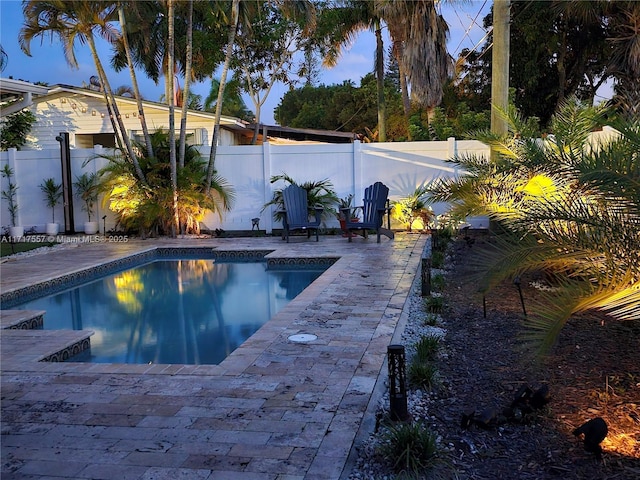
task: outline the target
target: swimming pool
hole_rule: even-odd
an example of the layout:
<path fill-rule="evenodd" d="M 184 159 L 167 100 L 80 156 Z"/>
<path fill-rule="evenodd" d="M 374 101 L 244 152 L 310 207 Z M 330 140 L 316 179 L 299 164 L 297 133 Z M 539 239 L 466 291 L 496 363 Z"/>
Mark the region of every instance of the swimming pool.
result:
<path fill-rule="evenodd" d="M 85 282 L 81 285 L 16 305 L 16 309 L 45 310 L 44 329 L 57 329 L 92 330 L 91 349 L 71 358 L 70 361 L 109 363 L 217 364 L 238 347 L 283 307 L 323 273 L 328 265 L 297 265 L 285 262 L 270 268 L 265 261 L 246 261 L 232 262 L 227 260 L 184 258 L 162 258 L 122 271 Z"/>

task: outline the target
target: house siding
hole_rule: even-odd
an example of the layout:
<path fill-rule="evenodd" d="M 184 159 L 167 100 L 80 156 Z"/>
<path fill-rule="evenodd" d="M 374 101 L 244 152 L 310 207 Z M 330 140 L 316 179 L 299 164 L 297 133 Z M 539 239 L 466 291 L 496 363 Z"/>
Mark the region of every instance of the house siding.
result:
<path fill-rule="evenodd" d="M 31 109 L 37 120 L 31 131 L 24 149 L 42 150 L 55 148 L 59 145 L 55 138 L 61 132 L 69 132 L 71 148 L 88 148 L 93 146 L 76 140 L 76 135 L 106 133 L 114 133 L 105 103 L 102 99 L 80 94 L 64 92 L 60 94 L 48 95 L 34 102 Z M 209 145 L 213 135 L 214 120 L 190 112 L 187 119 L 187 130 L 201 129 L 199 136 L 203 145 Z M 142 130 L 135 103 L 122 100 L 117 103 L 123 123 L 128 132 Z M 148 126 L 151 131 L 167 128 L 169 123 L 168 110 L 150 105 L 145 105 L 144 110 Z M 237 144 L 235 134 L 221 129 L 219 144 L 224 146 Z M 179 129 L 180 110 L 176 110 L 176 124 Z"/>

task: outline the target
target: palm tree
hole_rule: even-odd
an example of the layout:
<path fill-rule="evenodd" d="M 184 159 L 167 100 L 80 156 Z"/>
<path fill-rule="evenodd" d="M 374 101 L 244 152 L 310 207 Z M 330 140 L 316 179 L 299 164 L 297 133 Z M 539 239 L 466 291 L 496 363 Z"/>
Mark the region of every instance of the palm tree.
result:
<path fill-rule="evenodd" d="M 584 107 L 573 99 L 562 106 L 551 122 L 555 136 L 542 141 L 535 139 L 527 123 L 512 112 L 508 117 L 510 134 L 502 136 L 487 134 L 482 137 L 497 153 L 492 159 L 470 157 L 453 159 L 468 173 L 459 179 L 443 181 L 432 190 L 433 200 L 452 201 L 454 213 L 466 215 L 487 214 L 501 230 L 494 250 L 482 262 L 483 292 L 502 281 L 530 271 L 543 271 L 556 289 L 546 294 L 526 323 L 529 327 L 529 339 L 535 341 L 539 352 L 548 351 L 570 315 L 590 309 L 600 309 L 619 319 L 640 318 L 640 258 L 633 253 L 640 250 L 640 123 L 625 121 L 618 125 L 620 137 L 603 145 L 588 144 L 589 134 L 604 121 L 608 112 L 604 107 Z"/>
<path fill-rule="evenodd" d="M 111 62 L 112 67 L 117 71 L 127 67 L 130 61 L 156 83 L 164 76 L 165 82 L 164 102 L 168 102 L 168 97 L 175 92 L 168 89 L 168 78 L 170 74 L 168 68 L 168 14 L 166 1 L 125 1 L 125 11 L 128 42 L 132 53 L 129 61 L 121 41 L 116 44 Z M 193 11 L 192 20 L 192 29 L 199 34 L 192 37 L 196 44 L 196 48 L 192 48 L 192 56 L 190 80 L 204 80 L 212 73 L 223 58 L 220 47 L 224 42 L 220 17 L 225 7 L 225 2 L 194 2 L 192 10 L 188 2 L 178 2 L 174 4 L 175 10 L 174 29 L 175 67 L 171 75 L 186 75 L 187 63 L 188 33 L 190 12 Z"/>
<path fill-rule="evenodd" d="M 116 7 L 114 3 L 85 0 L 81 1 L 61 0 L 30 0 L 23 3 L 23 11 L 25 22 L 19 34 L 19 41 L 21 48 L 26 54 L 30 56 L 30 43 L 34 38 L 46 35 L 57 36 L 62 43 L 67 61 L 71 67 L 77 68 L 78 64 L 75 56 L 75 40 L 88 44 L 93 58 L 117 140 L 120 145 L 124 143 L 128 155 L 135 167 L 140 181 L 145 182 L 128 135 L 121 118 L 115 98 L 98 54 L 95 43 L 94 32 L 98 33 L 109 42 L 113 42 L 119 36 L 111 24 L 116 18 Z"/>
<path fill-rule="evenodd" d="M 188 101 L 184 101 L 190 97 L 190 88 L 191 70 L 193 54 L 193 0 L 188 0 L 188 7 L 187 30 L 187 40 L 185 66 L 185 85 L 182 94 L 182 105 L 180 131 L 180 140 L 178 157 L 180 167 L 184 167 L 184 160 L 186 141 L 186 133 L 187 117 Z"/>
<path fill-rule="evenodd" d="M 222 103 L 226 81 L 232 57 L 234 43 L 239 21 L 239 16 L 240 0 L 232 0 L 231 12 L 228 24 L 228 34 L 224 64 L 222 69 L 216 105 L 214 129 L 209 158 L 207 172 L 207 179 L 206 184 L 209 185 L 213 177 L 214 171 L 214 165 L 220 126 L 220 122 L 222 109 Z M 210 192 L 207 189 L 207 194 Z"/>
<path fill-rule="evenodd" d="M 174 215 L 174 221 L 171 229 L 172 235 L 174 238 L 179 230 L 178 193 L 177 178 L 178 174 L 176 153 L 175 136 L 175 98 L 172 94 L 169 99 L 169 152 L 172 200 L 171 204 Z M 173 0 L 167 0 L 168 12 L 168 72 L 174 72 L 174 40 L 175 36 L 174 23 L 175 19 L 174 10 L 175 5 Z M 174 92 L 174 76 L 170 74 L 167 78 L 168 91 Z"/>
<path fill-rule="evenodd" d="M 4 71 L 5 68 L 8 63 L 8 56 L 3 47 L 0 44 L 0 71 Z"/>
<path fill-rule="evenodd" d="M 240 88 L 238 80 L 232 79 L 226 83 L 223 96 L 222 107 L 222 114 L 239 118 L 247 121 L 251 121 L 253 114 L 247 107 L 241 95 Z M 209 93 L 204 100 L 203 109 L 206 111 L 211 111 L 215 112 L 220 84 L 218 79 L 212 78 L 211 81 Z"/>
<path fill-rule="evenodd" d="M 447 51 L 446 44 L 449 30 L 446 21 L 438 12 L 435 0 L 419 0 L 408 2 L 400 0 L 376 0 L 376 10 L 386 21 L 390 28 L 390 33 L 394 42 L 400 48 L 398 62 L 409 81 L 412 99 L 419 105 L 431 110 L 441 102 L 443 94 L 443 87 L 452 69 L 452 63 Z"/>
<path fill-rule="evenodd" d="M 118 7 L 118 14 L 121 30 L 120 42 L 122 43 L 122 47 L 125 52 L 132 82 L 132 87 L 138 110 L 138 117 L 142 128 L 147 150 L 153 154 L 151 141 L 142 103 L 142 98 L 139 89 L 130 47 L 128 39 L 126 18 L 125 13 L 125 6 L 123 2 L 119 2 Z"/>
<path fill-rule="evenodd" d="M 169 133 L 160 130 L 150 133 L 155 156 L 149 156 L 144 144 L 135 145 L 141 152 L 141 167 L 153 188 L 146 187 L 137 182 L 132 166 L 121 154 L 105 155 L 108 163 L 100 172 L 100 191 L 104 193 L 104 200 L 109 203 L 109 209 L 116 214 L 118 223 L 126 230 L 136 231 L 143 235 L 158 233 L 169 234 L 174 229 L 173 190 L 171 175 Z M 188 233 L 199 233 L 199 223 L 208 211 L 215 212 L 220 218 L 224 212 L 230 210 L 235 194 L 229 183 L 216 173 L 213 177 L 208 193 L 205 194 L 206 162 L 200 155 L 196 147 L 188 144 L 185 149 L 185 166 L 178 171 L 177 177 L 179 230 Z"/>
<path fill-rule="evenodd" d="M 322 206 L 323 211 L 322 216 L 325 219 L 331 212 L 335 212 L 335 205 L 339 204 L 340 200 L 336 194 L 333 185 L 330 180 L 326 179 L 318 181 L 307 181 L 300 183 L 296 182 L 293 178 L 286 174 L 279 174 L 271 177 L 270 183 L 276 183 L 280 181 L 284 181 L 290 185 L 298 185 L 308 192 L 307 202 L 309 209 L 309 215 L 313 214 L 317 205 Z M 281 221 L 284 219 L 284 202 L 282 192 L 283 188 L 279 188 L 274 191 L 272 199 L 263 206 L 262 211 L 272 205 L 278 207 L 274 213 L 274 220 Z"/>
<path fill-rule="evenodd" d="M 384 48 L 381 27 L 382 18 L 376 9 L 374 2 L 367 0 L 346 0 L 343 5 L 326 9 L 321 12 L 316 36 L 326 49 L 323 61 L 324 66 L 334 67 L 344 48 L 352 43 L 359 32 L 367 30 L 373 31 L 376 37 L 375 65 L 374 69 L 376 75 L 378 94 L 378 138 L 380 142 L 386 141 L 386 122 L 384 92 L 383 86 L 384 82 Z"/>

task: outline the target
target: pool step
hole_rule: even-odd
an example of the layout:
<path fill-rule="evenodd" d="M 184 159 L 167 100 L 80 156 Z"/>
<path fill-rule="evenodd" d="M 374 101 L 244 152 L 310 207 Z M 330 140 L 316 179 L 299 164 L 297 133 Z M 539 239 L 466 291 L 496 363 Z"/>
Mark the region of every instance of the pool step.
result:
<path fill-rule="evenodd" d="M 31 329 L 43 329 L 43 324 L 45 311 L 39 310 L 0 310 L 0 329 L 18 329 L 22 330 Z"/>
<path fill-rule="evenodd" d="M 86 330 L 36 330 L 6 329 L 0 337 L 0 342 L 3 370 L 10 371 L 12 366 L 23 365 L 28 362 L 59 362 L 67 360 L 81 352 L 90 348 L 90 337 L 94 332 Z"/>
<path fill-rule="evenodd" d="M 78 354 L 90 348 L 90 338 L 94 332 L 87 330 L 42 330 L 45 311 L 37 310 L 1 310 L 0 315 L 0 326 L 3 332 L 0 336 L 1 359 L 4 371 L 10 370 L 12 365 L 18 367 L 25 362 L 38 362 L 42 361 L 53 362 L 65 361 Z"/>

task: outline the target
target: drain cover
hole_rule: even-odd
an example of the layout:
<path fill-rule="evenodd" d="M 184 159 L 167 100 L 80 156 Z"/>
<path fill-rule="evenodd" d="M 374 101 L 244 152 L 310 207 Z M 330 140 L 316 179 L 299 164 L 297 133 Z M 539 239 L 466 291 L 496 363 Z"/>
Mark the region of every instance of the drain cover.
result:
<path fill-rule="evenodd" d="M 299 343 L 303 343 L 313 341 L 317 339 L 317 336 L 312 334 L 295 334 L 288 337 L 288 340 L 294 342 Z"/>

